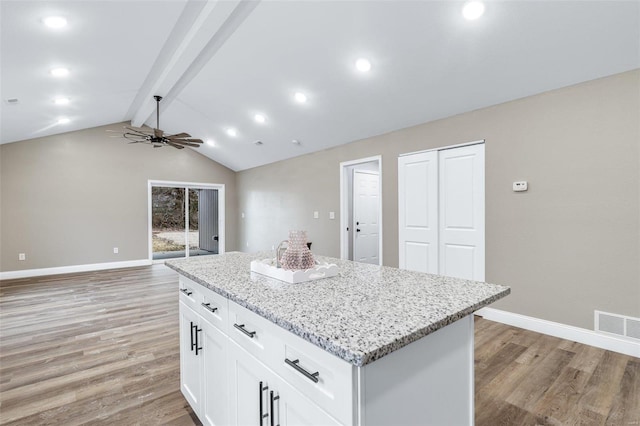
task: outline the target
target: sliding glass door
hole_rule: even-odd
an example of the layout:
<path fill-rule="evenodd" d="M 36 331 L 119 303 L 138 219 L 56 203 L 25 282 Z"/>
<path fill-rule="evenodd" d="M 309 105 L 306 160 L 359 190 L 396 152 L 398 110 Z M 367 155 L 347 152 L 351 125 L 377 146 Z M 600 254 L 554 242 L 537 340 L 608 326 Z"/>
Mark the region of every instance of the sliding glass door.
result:
<path fill-rule="evenodd" d="M 150 259 L 160 261 L 165 259 L 198 256 L 217 254 L 224 251 L 224 237 L 220 231 L 220 224 L 223 217 L 224 185 L 186 184 L 186 183 L 150 181 L 149 186 L 150 208 Z"/>
<path fill-rule="evenodd" d="M 219 250 L 219 242 L 218 223 L 219 219 L 218 210 L 218 189 L 196 189 L 188 188 L 189 196 L 189 256 L 195 256 L 211 254 L 218 254 Z"/>
<path fill-rule="evenodd" d="M 166 187 L 154 186 L 151 191 L 152 203 L 152 260 L 175 258 L 185 256 L 186 239 L 185 238 L 186 221 L 185 212 L 185 188 Z"/>

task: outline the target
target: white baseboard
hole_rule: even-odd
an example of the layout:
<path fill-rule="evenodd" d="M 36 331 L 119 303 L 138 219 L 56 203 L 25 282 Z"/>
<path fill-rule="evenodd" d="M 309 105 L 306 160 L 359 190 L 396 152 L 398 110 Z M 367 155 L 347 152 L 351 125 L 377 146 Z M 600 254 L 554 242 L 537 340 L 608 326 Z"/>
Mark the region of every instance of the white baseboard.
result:
<path fill-rule="evenodd" d="M 14 271 L 0 272 L 0 280 L 25 278 L 49 275 L 54 275 L 70 273 L 94 271 L 100 270 L 124 268 L 151 265 L 152 261 L 145 259 L 138 260 L 90 264 L 45 268 L 24 270 Z"/>
<path fill-rule="evenodd" d="M 477 311 L 476 314 L 486 319 L 521 328 L 540 333 L 616 352 L 640 358 L 640 344 L 626 339 L 607 334 L 603 334 L 595 331 L 572 326 L 500 310 L 486 307 Z"/>

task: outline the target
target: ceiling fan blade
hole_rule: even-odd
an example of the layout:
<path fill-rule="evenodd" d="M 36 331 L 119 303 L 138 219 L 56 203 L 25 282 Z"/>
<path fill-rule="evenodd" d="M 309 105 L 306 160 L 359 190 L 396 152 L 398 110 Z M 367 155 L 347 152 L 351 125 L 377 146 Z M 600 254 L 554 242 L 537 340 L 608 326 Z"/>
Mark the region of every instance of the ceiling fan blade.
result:
<path fill-rule="evenodd" d="M 197 143 L 199 144 L 204 142 L 200 139 L 192 138 L 179 138 L 179 139 L 172 137 L 174 136 L 170 136 L 166 138 L 175 142 L 183 142 Z"/>
<path fill-rule="evenodd" d="M 189 134 L 184 132 L 176 134 L 167 136 L 169 138 L 189 138 L 192 136 Z"/>
<path fill-rule="evenodd" d="M 196 142 L 186 139 L 180 139 L 164 138 L 174 143 L 185 144 L 198 144 L 198 142 Z"/>
<path fill-rule="evenodd" d="M 184 146 L 179 145 L 174 143 L 170 141 L 167 141 L 167 144 L 175 148 L 180 149 L 184 149 Z"/>
<path fill-rule="evenodd" d="M 121 134 L 123 135 L 121 136 L 126 139 L 148 139 L 152 136 L 139 133 L 127 133 L 129 132 Z"/>
<path fill-rule="evenodd" d="M 136 140 L 140 139 L 145 140 L 150 140 L 151 136 L 151 135 L 142 134 L 126 132 L 121 136 L 127 139 L 132 140 Z"/>
<path fill-rule="evenodd" d="M 170 143 L 176 145 L 193 147 L 196 148 L 200 146 L 200 145 L 192 143 L 179 141 L 180 140 L 167 140 L 167 143 Z"/>
<path fill-rule="evenodd" d="M 154 136 L 158 138 L 162 138 L 164 132 L 160 129 L 155 129 L 154 127 L 153 132 Z"/>
<path fill-rule="evenodd" d="M 126 126 L 122 127 L 130 131 L 135 132 L 146 134 L 150 134 L 152 133 L 152 129 L 144 128 L 139 128 L 128 126 Z"/>
<path fill-rule="evenodd" d="M 136 132 L 123 132 L 122 137 L 129 139 L 133 138 L 134 139 L 151 139 L 152 135 Z"/>

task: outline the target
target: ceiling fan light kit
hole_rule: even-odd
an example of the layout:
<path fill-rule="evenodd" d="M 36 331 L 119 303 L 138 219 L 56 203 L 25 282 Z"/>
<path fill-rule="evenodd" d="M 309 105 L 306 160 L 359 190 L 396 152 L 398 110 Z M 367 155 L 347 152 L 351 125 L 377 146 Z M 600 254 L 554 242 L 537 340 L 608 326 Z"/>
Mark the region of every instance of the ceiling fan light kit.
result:
<path fill-rule="evenodd" d="M 159 125 L 159 104 L 162 99 L 160 95 L 155 95 L 154 98 L 156 102 L 156 128 L 151 129 L 145 128 L 139 128 L 128 126 L 124 126 L 125 130 L 122 137 L 130 141 L 129 143 L 143 143 L 151 145 L 155 148 L 160 148 L 166 146 L 171 146 L 178 149 L 182 149 L 186 146 L 190 147 L 197 148 L 204 142 L 200 139 L 192 138 L 190 134 L 183 132 L 171 135 L 166 135 Z"/>

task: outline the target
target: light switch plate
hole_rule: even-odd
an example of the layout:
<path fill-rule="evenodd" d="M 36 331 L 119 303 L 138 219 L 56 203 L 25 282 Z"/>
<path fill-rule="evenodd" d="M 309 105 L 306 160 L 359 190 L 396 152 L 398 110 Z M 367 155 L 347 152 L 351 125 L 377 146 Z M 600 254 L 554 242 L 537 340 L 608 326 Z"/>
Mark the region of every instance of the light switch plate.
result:
<path fill-rule="evenodd" d="M 319 213 L 318 211 L 314 211 L 313 216 L 314 219 L 318 219 L 319 217 Z"/>
<path fill-rule="evenodd" d="M 335 212 L 331 211 L 333 212 L 329 212 L 329 219 L 334 220 L 335 218 Z"/>

